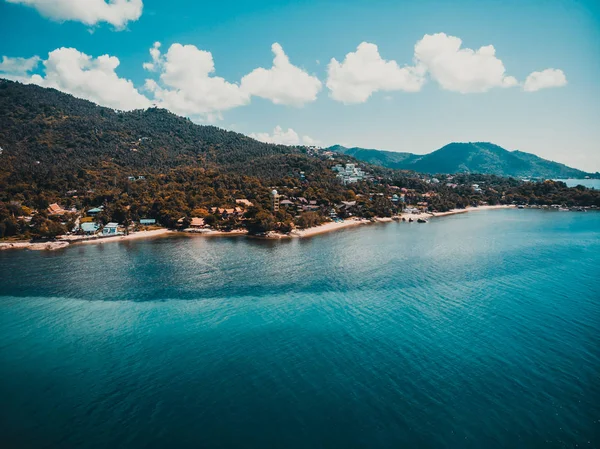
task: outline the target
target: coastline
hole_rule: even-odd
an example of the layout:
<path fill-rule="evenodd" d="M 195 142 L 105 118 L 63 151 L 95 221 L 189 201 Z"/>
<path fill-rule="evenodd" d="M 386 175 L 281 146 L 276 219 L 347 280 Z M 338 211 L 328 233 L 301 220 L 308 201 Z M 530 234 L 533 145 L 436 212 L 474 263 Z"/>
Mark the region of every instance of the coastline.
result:
<path fill-rule="evenodd" d="M 311 228 L 299 230 L 295 230 L 289 235 L 282 235 L 278 238 L 292 237 L 303 238 L 331 232 L 338 230 L 361 225 L 376 223 L 388 223 L 396 220 L 390 217 L 377 217 L 372 220 L 364 219 L 349 219 L 342 222 L 330 222 Z M 425 212 L 417 214 L 401 214 L 397 216 L 400 220 L 404 217 L 407 221 L 410 217 L 415 221 L 419 219 L 427 219 L 462 214 L 475 211 L 503 209 L 515 208 L 517 206 L 511 205 L 497 205 L 491 206 L 468 207 L 464 209 L 455 209 L 444 212 L 429 213 Z"/>
<path fill-rule="evenodd" d="M 122 235 L 103 237 L 77 238 L 77 235 L 73 238 L 64 237 L 60 240 L 70 243 L 68 244 L 100 244 L 114 242 L 128 241 L 141 239 L 162 237 L 175 232 L 165 228 L 153 230 L 133 232 L 127 235 Z"/>
<path fill-rule="evenodd" d="M 352 227 L 370 223 L 370 221 L 366 219 L 350 219 L 340 222 L 330 222 L 319 225 L 311 228 L 303 229 L 297 229 L 291 232 L 290 235 L 286 235 L 285 237 L 292 238 L 303 238 L 326 233 L 350 227 Z"/>
<path fill-rule="evenodd" d="M 128 235 L 123 235 L 103 237 L 99 236 L 86 237 L 76 236 L 65 236 L 53 242 L 30 242 L 26 241 L 0 242 L 0 250 L 18 249 L 41 250 L 56 250 L 65 248 L 71 245 L 98 244 L 164 237 L 170 235 L 182 235 L 208 237 L 224 237 L 243 236 L 266 239 L 279 239 L 306 238 L 357 226 L 375 223 L 387 223 L 395 220 L 389 217 L 378 217 L 372 220 L 353 218 L 338 222 L 328 222 L 311 228 L 294 230 L 289 234 L 282 234 L 274 232 L 269 233 L 265 236 L 249 236 L 247 230 L 219 231 L 215 230 L 201 231 L 188 230 L 183 233 L 163 228 L 154 230 L 133 232 Z M 407 219 L 411 218 L 414 220 L 435 218 L 483 210 L 489 210 L 515 208 L 514 204 L 490 206 L 468 207 L 464 209 L 455 209 L 445 212 L 410 214 L 400 214 L 397 219 Z"/>

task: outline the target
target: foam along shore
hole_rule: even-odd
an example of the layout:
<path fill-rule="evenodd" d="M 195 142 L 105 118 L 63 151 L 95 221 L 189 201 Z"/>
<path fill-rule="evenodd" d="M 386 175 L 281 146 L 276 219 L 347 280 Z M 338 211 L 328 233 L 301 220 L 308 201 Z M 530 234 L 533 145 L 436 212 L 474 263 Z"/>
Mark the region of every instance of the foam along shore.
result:
<path fill-rule="evenodd" d="M 18 249 L 41 250 L 55 250 L 67 247 L 70 244 L 67 242 L 56 241 L 48 242 L 40 242 L 18 241 L 12 242 L 0 242 L 0 250 Z"/>
<path fill-rule="evenodd" d="M 67 247 L 71 244 L 99 244 L 111 242 L 118 242 L 149 238 L 155 238 L 172 234 L 176 234 L 178 232 L 162 228 L 153 230 L 133 232 L 128 235 L 104 236 L 63 236 L 59 240 L 50 242 L 26 242 L 20 241 L 0 243 L 0 250 L 15 249 L 46 250 L 55 250 Z M 355 218 L 347 219 L 343 221 L 329 222 L 311 228 L 294 230 L 289 234 L 270 233 L 262 238 L 272 239 L 295 238 L 304 238 L 327 233 L 346 228 L 377 222 L 391 222 L 393 218 L 385 217 L 372 220 Z M 409 214 L 401 214 L 399 218 L 418 220 L 419 218 L 427 219 L 465 213 L 475 211 L 514 208 L 512 204 L 491 206 L 469 207 L 465 209 L 454 209 L 446 212 Z M 214 236 L 241 236 L 249 234 L 246 230 L 221 231 L 213 230 L 195 230 L 189 229 L 187 235 Z"/>
<path fill-rule="evenodd" d="M 11 242 L 0 242 L 0 250 L 17 249 L 42 250 L 54 250 L 61 249 L 73 244 L 100 244 L 109 242 L 134 240 L 148 238 L 154 238 L 174 232 L 167 229 L 158 229 L 154 230 L 133 232 L 127 235 L 101 236 L 103 235 L 87 236 L 70 235 L 59 237 L 56 241 L 42 242 L 19 241 Z"/>
<path fill-rule="evenodd" d="M 475 211 L 483 211 L 488 210 L 505 209 L 514 208 L 517 206 L 511 205 L 486 205 L 488 206 L 469 207 L 462 209 L 452 209 L 448 211 L 444 212 L 424 212 L 416 214 L 406 213 L 400 215 L 401 218 L 417 220 L 418 218 L 426 219 L 449 216 L 451 215 L 462 214 Z"/>
<path fill-rule="evenodd" d="M 373 220 L 361 219 L 349 219 L 338 222 L 330 222 L 314 227 L 306 229 L 298 229 L 291 232 L 289 237 L 307 237 L 330 232 L 349 227 L 377 222 L 390 222 L 395 219 L 388 217 L 378 217 Z M 513 208 L 516 206 L 510 205 L 497 205 L 493 206 L 488 206 L 468 207 L 464 209 L 455 209 L 445 212 L 439 212 L 429 213 L 425 212 L 416 214 L 406 213 L 399 215 L 398 218 L 407 220 L 411 218 L 415 221 L 419 219 L 428 219 L 437 217 L 441 217 L 477 211 Z M 273 238 L 283 238 L 288 237 L 285 235 L 279 235 Z"/>

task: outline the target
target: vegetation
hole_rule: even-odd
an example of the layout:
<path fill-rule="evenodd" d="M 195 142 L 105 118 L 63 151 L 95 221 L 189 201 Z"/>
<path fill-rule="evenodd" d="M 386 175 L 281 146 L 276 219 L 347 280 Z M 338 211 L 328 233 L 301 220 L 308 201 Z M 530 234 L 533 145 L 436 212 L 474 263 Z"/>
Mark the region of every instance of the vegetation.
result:
<path fill-rule="evenodd" d="M 143 218 L 154 218 L 161 227 L 180 228 L 189 225 L 192 217 L 203 217 L 206 225 L 223 231 L 243 227 L 256 234 L 272 231 L 288 232 L 295 227 L 305 228 L 320 224 L 333 214 L 341 218 L 354 217 L 394 216 L 403 206 L 420 204 L 420 209 L 442 211 L 474 204 L 524 203 L 531 204 L 600 205 L 599 192 L 581 188 L 569 189 L 561 182 L 526 183 L 513 179 L 487 175 L 457 175 L 451 181 L 439 175 L 440 182 L 417 173 L 361 164 L 371 179 L 344 186 L 331 169 L 335 164 L 357 161 L 348 155 L 331 156 L 327 151 L 262 143 L 240 134 L 209 126 L 200 126 L 161 109 L 127 112 L 114 111 L 51 89 L 0 80 L 0 238 L 15 237 L 51 238 L 74 229 L 76 221 L 92 221 L 85 211 L 98 207 L 103 209 L 92 218 L 101 225 L 114 221 L 128 227 Z M 275 188 L 289 202 L 273 214 L 271 191 Z M 251 201 L 238 213 L 222 213 L 213 208 L 240 208 L 239 198 Z M 54 216 L 46 211 L 53 202 L 68 211 Z M 472 188 L 473 183 L 481 184 L 481 193 Z"/>
<path fill-rule="evenodd" d="M 456 173 L 476 173 L 525 178 L 583 178 L 591 174 L 565 166 L 566 165 L 546 160 L 532 154 L 519 151 L 509 151 L 492 143 L 480 142 L 451 143 L 429 154 L 423 155 L 357 148 L 347 148 L 337 145 L 330 148 L 331 151 L 349 155 L 366 162 L 394 169 L 413 170 L 417 172 L 434 174 L 439 173 L 449 174 Z"/>

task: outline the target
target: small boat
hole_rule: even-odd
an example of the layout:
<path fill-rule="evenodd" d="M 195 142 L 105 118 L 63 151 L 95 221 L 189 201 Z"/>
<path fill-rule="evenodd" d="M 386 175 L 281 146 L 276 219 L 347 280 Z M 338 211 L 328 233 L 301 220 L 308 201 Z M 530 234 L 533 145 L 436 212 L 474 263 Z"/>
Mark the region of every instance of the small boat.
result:
<path fill-rule="evenodd" d="M 414 221 L 411 217 L 410 219 L 409 217 L 408 222 L 412 223 Z"/>
<path fill-rule="evenodd" d="M 518 205 L 518 209 L 523 209 L 526 207 L 523 205 Z"/>
<path fill-rule="evenodd" d="M 423 218 L 420 218 L 416 221 L 419 223 L 425 223 L 429 222 L 427 220 Z"/>

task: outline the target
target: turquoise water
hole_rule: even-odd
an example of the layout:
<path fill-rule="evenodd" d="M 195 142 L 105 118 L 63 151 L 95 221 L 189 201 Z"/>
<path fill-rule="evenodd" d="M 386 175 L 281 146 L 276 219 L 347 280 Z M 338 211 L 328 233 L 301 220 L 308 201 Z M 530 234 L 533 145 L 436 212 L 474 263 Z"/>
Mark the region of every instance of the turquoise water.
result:
<path fill-rule="evenodd" d="M 58 252 L 0 252 L 0 436 L 6 448 L 479 448 L 600 448 L 600 213 L 567 213 L 527 210 L 480 211 L 433 220 L 426 225 L 393 223 L 350 229 L 305 240 L 270 242 L 246 239 L 176 238 L 72 247 Z"/>

